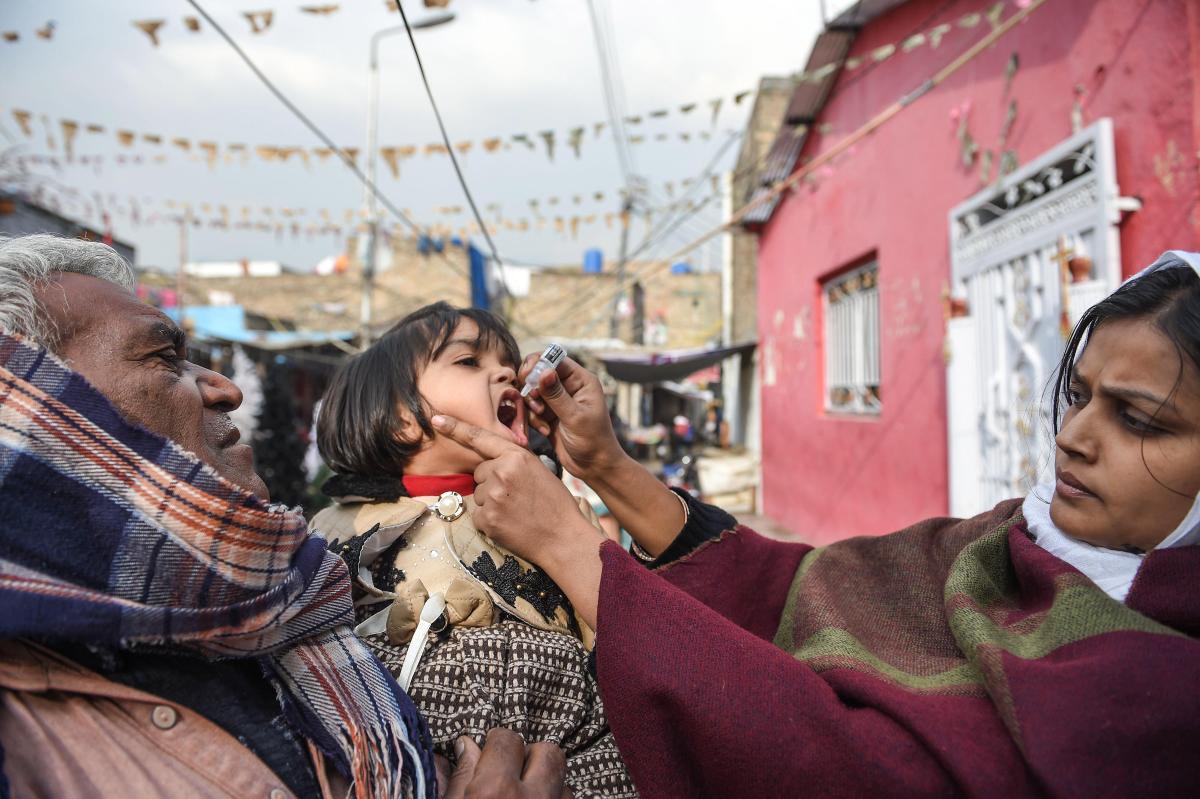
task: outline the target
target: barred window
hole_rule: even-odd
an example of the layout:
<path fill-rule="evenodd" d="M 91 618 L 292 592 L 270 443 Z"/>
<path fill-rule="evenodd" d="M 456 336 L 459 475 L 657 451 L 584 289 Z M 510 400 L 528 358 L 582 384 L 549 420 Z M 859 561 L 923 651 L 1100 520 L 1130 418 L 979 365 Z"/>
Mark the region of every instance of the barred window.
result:
<path fill-rule="evenodd" d="M 827 411 L 877 415 L 881 409 L 880 378 L 880 337 L 878 279 L 878 264 L 874 262 L 827 281 L 823 286 L 825 371 L 825 406 Z"/>

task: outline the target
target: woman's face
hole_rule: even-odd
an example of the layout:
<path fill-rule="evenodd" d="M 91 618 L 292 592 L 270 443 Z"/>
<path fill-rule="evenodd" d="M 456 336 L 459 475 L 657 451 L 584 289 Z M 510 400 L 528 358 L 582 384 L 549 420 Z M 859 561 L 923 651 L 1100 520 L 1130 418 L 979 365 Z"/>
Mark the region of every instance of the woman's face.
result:
<path fill-rule="evenodd" d="M 1050 510 L 1054 523 L 1068 535 L 1099 546 L 1149 551 L 1171 533 L 1187 514 L 1200 488 L 1200 374 L 1186 357 L 1180 374 L 1181 356 L 1173 344 L 1148 320 L 1124 320 L 1105 323 L 1094 329 L 1071 377 L 1069 406 L 1056 439 L 1056 487 Z"/>

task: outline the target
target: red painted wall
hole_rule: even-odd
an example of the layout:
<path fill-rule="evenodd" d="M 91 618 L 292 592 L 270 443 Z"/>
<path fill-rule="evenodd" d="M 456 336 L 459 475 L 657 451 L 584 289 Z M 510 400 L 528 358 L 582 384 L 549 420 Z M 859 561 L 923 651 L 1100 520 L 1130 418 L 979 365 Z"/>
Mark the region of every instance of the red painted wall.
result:
<path fill-rule="evenodd" d="M 1141 197 L 1145 207 L 1125 220 L 1121 229 L 1123 270 L 1131 274 L 1167 248 L 1200 249 L 1197 154 L 1200 149 L 1200 3 L 1178 0 L 1051 0 L 939 87 L 923 97 L 783 201 L 762 231 L 759 256 L 759 315 L 762 373 L 763 485 L 765 512 L 807 540 L 821 543 L 854 535 L 883 533 L 948 510 L 948 493 L 942 291 L 949 279 L 948 210 L 982 189 L 978 166 L 962 167 L 952 110 L 970 104 L 970 130 L 982 149 L 995 149 L 1011 97 L 1017 99 L 1018 115 L 1008 140 L 1022 165 L 1069 136 L 1076 86 L 1080 87 L 1085 124 L 1105 116 L 1114 120 L 1119 185 L 1123 195 Z M 823 411 L 823 361 L 820 280 L 871 255 L 879 259 L 883 409 L 880 418 L 838 418 Z M 802 158 L 811 158 L 839 141 L 981 39 L 991 27 L 986 20 L 973 30 L 953 29 L 936 50 L 927 44 L 873 66 L 843 73 L 821 117 L 822 133 L 811 136 Z M 914 0 L 873 21 L 857 38 L 850 56 L 868 56 L 876 48 L 993 5 L 981 0 Z M 1015 52 L 1020 66 L 1007 87 L 1005 67 Z M 1005 20 L 1017 11 L 1015 1 L 1004 6 Z"/>

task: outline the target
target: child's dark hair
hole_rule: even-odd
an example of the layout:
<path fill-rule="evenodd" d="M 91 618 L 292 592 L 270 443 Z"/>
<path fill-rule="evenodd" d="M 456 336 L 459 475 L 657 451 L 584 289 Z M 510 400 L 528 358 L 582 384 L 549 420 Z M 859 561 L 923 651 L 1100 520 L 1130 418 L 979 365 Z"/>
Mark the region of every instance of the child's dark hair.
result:
<path fill-rule="evenodd" d="M 1064 405 L 1069 405 L 1072 373 L 1081 346 L 1088 336 L 1103 324 L 1113 321 L 1142 318 L 1152 321 L 1161 333 L 1173 343 L 1180 357 L 1178 386 L 1182 380 L 1186 363 L 1190 360 L 1194 368 L 1200 369 L 1200 276 L 1190 267 L 1184 266 L 1163 268 L 1125 284 L 1103 300 L 1085 311 L 1069 339 L 1055 378 L 1053 408 L 1053 429 L 1057 436 Z"/>
<path fill-rule="evenodd" d="M 335 473 L 365 476 L 401 476 L 411 457 L 420 450 L 424 438 L 434 435 L 428 408 L 417 387 L 417 378 L 425 366 L 441 354 L 461 320 L 473 320 L 479 331 L 474 346 L 480 351 L 497 350 L 502 361 L 517 370 L 521 361 L 516 341 L 501 319 L 489 311 L 473 308 L 456 308 L 443 301 L 420 308 L 399 321 L 372 345 L 340 366 L 325 393 L 318 424 L 317 441 L 321 457 Z M 412 415 L 425 436 L 408 442 L 397 434 L 402 425 L 402 411 Z"/>

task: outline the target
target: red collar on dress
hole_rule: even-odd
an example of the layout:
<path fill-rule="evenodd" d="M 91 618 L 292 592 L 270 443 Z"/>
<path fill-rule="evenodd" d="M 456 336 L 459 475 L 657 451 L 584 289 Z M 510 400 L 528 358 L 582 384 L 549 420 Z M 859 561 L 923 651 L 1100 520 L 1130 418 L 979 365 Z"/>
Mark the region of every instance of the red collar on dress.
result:
<path fill-rule="evenodd" d="M 472 474 L 450 474 L 448 475 L 404 475 L 402 481 L 405 489 L 410 497 L 432 496 L 436 497 L 448 491 L 454 491 L 465 497 L 473 494 L 476 485 Z"/>

